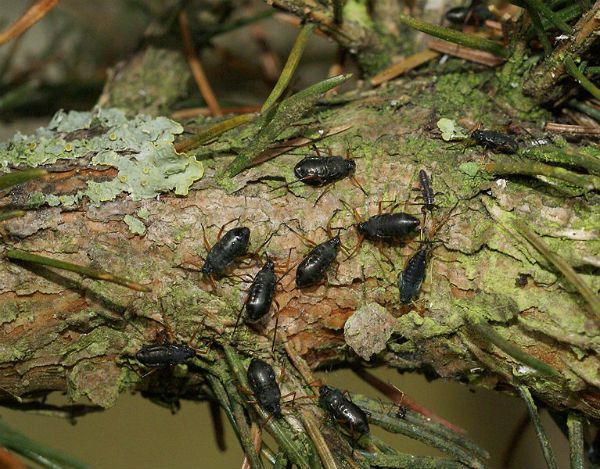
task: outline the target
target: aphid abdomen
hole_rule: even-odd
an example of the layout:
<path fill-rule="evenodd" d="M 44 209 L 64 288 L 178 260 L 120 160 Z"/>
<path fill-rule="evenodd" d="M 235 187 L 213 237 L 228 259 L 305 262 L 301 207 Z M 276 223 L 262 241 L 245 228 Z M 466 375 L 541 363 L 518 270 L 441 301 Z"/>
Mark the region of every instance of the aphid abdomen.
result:
<path fill-rule="evenodd" d="M 259 405 L 265 410 L 276 417 L 281 416 L 281 405 L 280 407 L 281 394 L 273 368 L 267 363 L 260 359 L 254 358 L 249 365 L 247 372 L 248 382 Z"/>
<path fill-rule="evenodd" d="M 500 132 L 487 130 L 476 130 L 471 134 L 471 138 L 478 144 L 490 150 L 508 154 L 517 153 L 519 145 L 515 138 L 509 135 Z"/>
<path fill-rule="evenodd" d="M 316 246 L 303 260 L 298 266 L 296 272 L 296 286 L 302 288 L 314 285 L 321 281 L 324 277 L 325 273 L 337 257 L 338 248 L 340 244 L 340 238 L 336 237 Z"/>
<path fill-rule="evenodd" d="M 434 193 L 431 184 L 430 178 L 424 170 L 419 170 L 419 180 L 424 201 L 424 206 L 427 210 L 432 211 L 435 206 Z"/>
<path fill-rule="evenodd" d="M 364 234 L 367 239 L 378 241 L 383 241 L 396 239 L 405 236 L 419 226 L 419 220 L 411 215 L 403 212 L 396 212 L 398 213 L 385 214 L 373 216 L 363 223 L 359 224 L 359 231 Z"/>
<path fill-rule="evenodd" d="M 277 280 L 274 271 L 266 265 L 256 275 L 249 289 L 248 298 L 245 305 L 246 319 L 247 323 L 256 323 L 262 321 L 269 312 L 273 301 Z"/>
<path fill-rule="evenodd" d="M 145 366 L 152 367 L 165 367 L 184 363 L 195 356 L 195 351 L 186 345 L 176 344 L 167 344 L 163 345 L 144 345 L 136 354 L 136 359 Z"/>
<path fill-rule="evenodd" d="M 239 227 L 228 231 L 213 247 L 208 253 L 203 267 L 201 272 L 206 275 L 222 275 L 225 269 L 237 258 L 246 254 L 250 236 L 250 230 L 246 227 Z"/>
<path fill-rule="evenodd" d="M 322 406 L 337 420 L 341 421 L 346 425 L 354 432 L 361 435 L 369 433 L 369 429 L 368 418 L 365 412 L 359 407 L 343 395 L 341 391 L 324 385 L 319 387 L 319 400 Z"/>
<path fill-rule="evenodd" d="M 402 304 L 408 304 L 417 297 L 426 272 L 427 257 L 430 249 L 428 245 L 424 245 L 410 258 L 405 269 L 398 275 L 398 282 L 400 293 L 400 300 Z"/>
<path fill-rule="evenodd" d="M 306 157 L 297 164 L 294 169 L 294 173 L 298 179 L 308 185 L 315 186 L 319 186 L 334 182 L 349 176 L 355 168 L 354 162 L 339 156 L 332 156 L 328 157 Z"/>

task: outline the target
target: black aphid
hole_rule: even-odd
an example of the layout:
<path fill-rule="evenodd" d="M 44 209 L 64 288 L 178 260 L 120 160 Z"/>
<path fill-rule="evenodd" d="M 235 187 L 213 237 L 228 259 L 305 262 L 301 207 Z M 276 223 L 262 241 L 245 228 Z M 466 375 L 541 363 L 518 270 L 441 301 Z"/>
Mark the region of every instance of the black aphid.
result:
<path fill-rule="evenodd" d="M 322 156 L 308 156 L 298 162 L 294 168 L 294 174 L 300 181 L 308 185 L 315 186 L 322 186 L 345 178 L 353 174 L 356 168 L 356 164 L 353 160 L 338 156 L 320 157 Z"/>
<path fill-rule="evenodd" d="M 320 282 L 331 265 L 336 259 L 341 243 L 339 235 L 334 237 L 314 247 L 298 266 L 296 272 L 296 286 L 299 288 L 305 288 L 316 284 Z"/>
<path fill-rule="evenodd" d="M 226 232 L 208 252 L 206 259 L 201 271 L 204 275 L 215 276 L 221 276 L 229 265 L 237 258 L 246 255 L 250 237 L 250 229 L 246 227 L 237 227 Z"/>
<path fill-rule="evenodd" d="M 492 20 L 496 19 L 496 15 L 491 11 L 487 5 L 479 0 L 473 0 L 469 5 L 450 8 L 444 15 L 447 21 L 456 25 L 472 25 L 479 26 L 487 20 Z"/>
<path fill-rule="evenodd" d="M 157 368 L 167 367 L 185 363 L 196 356 L 196 351 L 187 345 L 170 343 L 165 344 L 145 345 L 136 353 L 136 359 L 146 367 Z"/>
<path fill-rule="evenodd" d="M 478 144 L 492 151 L 508 154 L 512 154 L 518 152 L 519 145 L 516 139 L 509 135 L 500 132 L 488 130 L 481 130 L 477 129 L 471 134 L 471 138 Z"/>
<path fill-rule="evenodd" d="M 260 406 L 266 411 L 271 414 L 276 418 L 281 417 L 281 394 L 273 368 L 269 364 L 262 360 L 253 358 L 248 368 L 247 373 L 248 382 L 255 397 Z"/>
<path fill-rule="evenodd" d="M 247 298 L 244 307 L 245 319 L 247 323 L 254 324 L 260 322 L 264 319 L 269 312 L 272 305 L 277 282 L 274 263 L 269 258 L 255 276 L 249 288 Z"/>
<path fill-rule="evenodd" d="M 337 389 L 322 385 L 319 389 L 319 403 L 332 415 L 335 420 L 340 421 L 349 427 L 352 433 L 361 435 L 369 433 L 369 427 L 367 414 L 361 408 L 345 397 L 342 392 Z"/>
<path fill-rule="evenodd" d="M 426 211 L 432 212 L 435 207 L 435 195 L 432 187 L 431 180 L 425 170 L 419 170 L 419 182 L 421 190 L 424 203 L 423 206 L 423 211 L 428 210 Z"/>
<path fill-rule="evenodd" d="M 409 214 L 402 212 L 376 215 L 363 222 L 356 224 L 359 233 L 369 240 L 378 241 L 392 241 L 406 236 L 418 227 L 420 222 L 417 218 Z"/>
<path fill-rule="evenodd" d="M 427 260 L 433 244 L 429 241 L 425 241 L 420 247 L 418 251 L 410 258 L 404 270 L 398 275 L 398 283 L 400 294 L 400 300 L 402 304 L 409 304 L 417 297 L 426 273 Z"/>

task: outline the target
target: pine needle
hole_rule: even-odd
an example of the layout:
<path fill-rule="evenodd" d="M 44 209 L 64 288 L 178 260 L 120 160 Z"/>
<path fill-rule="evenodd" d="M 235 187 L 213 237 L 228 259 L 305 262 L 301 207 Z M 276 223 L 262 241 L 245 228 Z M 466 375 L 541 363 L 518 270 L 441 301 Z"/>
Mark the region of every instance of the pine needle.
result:
<path fill-rule="evenodd" d="M 141 292 L 150 292 L 151 289 L 138 283 L 122 277 L 116 276 L 110 273 L 71 263 L 33 254 L 19 250 L 11 249 L 6 254 L 6 258 L 16 261 L 20 261 L 28 263 L 52 267 L 77 273 L 86 277 L 111 282 Z"/>
<path fill-rule="evenodd" d="M 286 63 L 280 75 L 278 80 L 270 94 L 265 101 L 260 112 L 264 112 L 271 108 L 276 101 L 283 93 L 288 86 L 299 63 L 308 40 L 312 34 L 316 26 L 310 23 L 308 23 L 303 26 L 298 35 L 293 46 Z"/>
<path fill-rule="evenodd" d="M 523 385 L 518 385 L 516 388 L 522 398 L 525 402 L 535 428 L 538 439 L 547 465 L 549 469 L 558 469 L 552 450 L 550 443 L 548 440 L 542 425 L 537 408 L 527 387 Z"/>
<path fill-rule="evenodd" d="M 597 99 L 600 99 L 600 89 L 593 84 L 581 71 L 576 65 L 572 57 L 567 55 L 564 59 L 564 64 L 569 74 L 578 81 L 581 86 L 593 96 Z"/>
<path fill-rule="evenodd" d="M 0 33 L 0 46 L 24 33 L 28 29 L 39 21 L 51 10 L 58 4 L 59 0 L 39 0 L 31 6 L 29 8 L 21 17 Z"/>
<path fill-rule="evenodd" d="M 9 173 L 0 176 L 0 190 L 5 189 L 12 186 L 23 183 L 36 178 L 42 177 L 48 174 L 47 170 L 36 168 L 32 168 L 34 169 L 29 169 L 20 171 L 16 171 Z"/>
<path fill-rule="evenodd" d="M 570 469 L 585 469 L 584 444 L 584 418 L 579 414 L 574 412 L 570 412 L 567 419 L 570 453 Z"/>
<path fill-rule="evenodd" d="M 447 41 L 475 49 L 487 51 L 497 56 L 504 58 L 508 57 L 508 51 L 500 44 L 494 41 L 436 25 L 411 17 L 404 15 L 398 15 L 397 19 L 401 22 L 420 31 Z"/>

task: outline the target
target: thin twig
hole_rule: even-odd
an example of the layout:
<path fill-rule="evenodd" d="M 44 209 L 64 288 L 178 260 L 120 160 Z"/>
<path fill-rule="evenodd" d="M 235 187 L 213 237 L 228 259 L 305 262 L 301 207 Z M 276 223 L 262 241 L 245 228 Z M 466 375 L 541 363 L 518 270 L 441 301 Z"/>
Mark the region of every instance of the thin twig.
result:
<path fill-rule="evenodd" d="M 401 75 L 426 63 L 439 56 L 439 53 L 431 50 L 424 50 L 404 59 L 398 63 L 394 64 L 380 72 L 371 79 L 371 85 L 376 86 L 391 80 Z"/>
<path fill-rule="evenodd" d="M 503 60 L 497 56 L 488 52 L 466 47 L 439 39 L 429 38 L 426 42 L 427 46 L 432 50 L 464 59 L 472 62 L 477 63 L 491 67 L 494 67 L 503 63 Z"/>
<path fill-rule="evenodd" d="M 116 276 L 110 273 L 89 268 L 71 263 L 33 254 L 20 250 L 10 249 L 5 255 L 8 259 L 57 268 L 77 273 L 86 277 L 102 280 L 121 285 L 136 291 L 145 292 L 150 292 L 151 289 L 138 283 L 122 277 Z"/>
<path fill-rule="evenodd" d="M 567 424 L 569 437 L 570 457 L 570 469 L 585 469 L 584 436 L 584 419 L 580 414 L 573 412 L 569 412 L 567 419 Z"/>
<path fill-rule="evenodd" d="M 550 55 L 552 51 L 552 46 L 544 30 L 538 11 L 534 8 L 528 8 L 527 10 L 531 19 L 533 27 L 544 49 L 544 52 L 546 56 Z M 528 0 L 523 0 L 526 2 Z"/>
<path fill-rule="evenodd" d="M 596 136 L 600 135 L 600 130 L 591 127 L 587 127 L 579 125 L 565 124 L 550 122 L 545 125 L 545 130 L 549 132 L 567 134 L 571 135 L 590 136 Z"/>
<path fill-rule="evenodd" d="M 451 440 L 445 435 L 438 433 L 440 428 L 447 428 L 429 421 L 413 413 L 414 420 L 408 420 L 409 410 L 405 418 L 398 418 L 381 411 L 381 403 L 357 394 L 351 394 L 353 402 L 370 413 L 370 421 L 384 430 L 395 433 L 399 433 L 438 449 L 451 455 L 472 468 L 479 469 L 486 467 L 484 460 L 488 457 L 486 452 L 469 441 L 469 447 L 456 441 Z M 467 441 L 463 436 L 456 434 L 456 438 L 460 438 L 463 442 Z"/>
<path fill-rule="evenodd" d="M 185 53 L 191 70 L 196 83 L 203 98 L 212 112 L 213 116 L 220 116 L 223 114 L 217 100 L 205 74 L 200 61 L 195 51 L 189 28 L 189 22 L 186 11 L 182 10 L 179 14 L 179 18 L 180 30 L 183 42 Z"/>
<path fill-rule="evenodd" d="M 262 433 L 259 425 L 253 422 L 251 426 L 251 436 L 257 453 L 261 453 Z M 241 469 L 250 469 L 250 462 L 247 455 L 245 454 Z"/>
<path fill-rule="evenodd" d="M 306 429 L 307 433 L 315 445 L 316 450 L 325 469 L 337 469 L 337 465 L 329 448 L 324 438 L 314 417 L 310 411 L 301 408 L 300 416 L 305 429 Z"/>
<path fill-rule="evenodd" d="M 547 438 L 544 430 L 535 404 L 528 388 L 523 385 L 517 385 L 516 388 L 522 398 L 525 402 L 535 428 L 538 439 L 547 465 L 549 469 L 558 469 L 550 443 Z"/>
<path fill-rule="evenodd" d="M 0 46 L 17 37 L 24 33 L 28 29 L 40 20 L 58 4 L 59 0 L 39 0 L 34 4 L 18 19 L 0 33 Z"/>
<path fill-rule="evenodd" d="M 287 61 L 280 75 L 278 80 L 270 94 L 265 101 L 260 112 L 264 112 L 271 108 L 276 101 L 283 93 L 289 84 L 294 73 L 300 61 L 307 42 L 316 26 L 311 23 L 307 23 L 302 28 L 298 34 Z"/>
<path fill-rule="evenodd" d="M 355 367 L 351 370 L 362 379 L 373 387 L 387 396 L 391 400 L 396 403 L 414 411 L 441 424 L 458 433 L 466 434 L 465 430 L 440 417 L 430 410 L 421 405 L 393 386 L 381 380 L 377 377 L 363 368 Z"/>
<path fill-rule="evenodd" d="M 248 426 L 242 403 L 242 398 L 233 382 L 226 376 L 222 376 L 221 380 L 224 386 L 230 401 L 235 424 L 239 432 L 240 441 L 243 449 L 250 462 L 250 467 L 253 469 L 262 469 L 263 465 L 255 449 L 249 427 Z"/>
<path fill-rule="evenodd" d="M 291 461 L 297 464 L 301 467 L 310 467 L 304 452 L 298 445 L 299 441 L 290 437 L 284 428 L 278 421 L 267 414 L 260 406 L 255 404 L 254 409 L 264 421 L 266 428 Z M 245 388 L 249 388 L 247 378 L 239 357 L 234 349 L 228 345 L 223 346 L 227 363 L 240 384 Z"/>

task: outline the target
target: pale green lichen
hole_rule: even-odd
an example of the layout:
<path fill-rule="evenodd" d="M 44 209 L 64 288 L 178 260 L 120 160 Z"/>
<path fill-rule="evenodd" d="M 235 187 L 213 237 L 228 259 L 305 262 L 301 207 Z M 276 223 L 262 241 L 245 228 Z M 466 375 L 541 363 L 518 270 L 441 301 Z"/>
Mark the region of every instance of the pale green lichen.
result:
<path fill-rule="evenodd" d="M 141 235 L 145 235 L 146 228 L 142 221 L 137 218 L 130 215 L 125 215 L 124 221 L 128 226 L 130 232 L 134 234 Z"/>
<path fill-rule="evenodd" d="M 72 160 L 82 158 L 91 158 L 91 164 L 116 168 L 119 172 L 114 179 L 102 182 L 88 181 L 86 189 L 73 194 L 45 194 L 43 201 L 53 206 L 62 205 L 72 206 L 86 196 L 95 205 L 115 199 L 120 193 L 128 193 L 133 200 L 152 198 L 163 192 L 173 191 L 178 195 L 186 195 L 191 185 L 204 176 L 203 164 L 188 156 L 176 154 L 172 144 L 176 135 L 183 131 L 181 125 L 164 117 L 154 118 L 142 115 L 127 119 L 124 111 L 117 109 L 97 109 L 92 112 L 58 112 L 47 127 L 38 129 L 32 136 L 17 134 L 8 143 L 0 143 L 0 167 L 5 170 L 17 166 L 33 167 L 53 164 L 60 160 Z M 36 192 L 31 204 L 41 206 L 41 194 Z"/>
<path fill-rule="evenodd" d="M 438 128 L 442 134 L 442 140 L 447 141 L 460 140 L 468 137 L 464 129 L 457 124 L 454 120 L 446 118 L 442 118 L 438 120 L 437 125 Z"/>
<path fill-rule="evenodd" d="M 143 207 L 139 209 L 137 213 L 137 216 L 143 220 L 148 220 L 150 216 L 150 213 L 148 209 L 144 207 Z"/>

